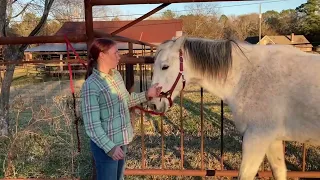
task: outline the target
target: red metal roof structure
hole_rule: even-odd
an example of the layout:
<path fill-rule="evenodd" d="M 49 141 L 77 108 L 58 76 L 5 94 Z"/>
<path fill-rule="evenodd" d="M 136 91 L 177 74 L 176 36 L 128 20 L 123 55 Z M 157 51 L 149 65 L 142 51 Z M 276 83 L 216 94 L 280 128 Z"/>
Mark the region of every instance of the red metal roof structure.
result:
<path fill-rule="evenodd" d="M 176 33 L 182 31 L 182 20 L 144 20 L 121 32 L 118 35 L 132 39 L 138 40 L 154 44 L 158 44 L 166 40 L 171 39 L 176 36 Z M 85 22 L 67 22 L 57 31 L 56 36 L 68 35 L 81 34 L 85 34 L 86 32 L 85 26 Z M 102 31 L 109 34 L 131 22 L 132 21 L 93 21 L 93 28 L 96 30 Z"/>

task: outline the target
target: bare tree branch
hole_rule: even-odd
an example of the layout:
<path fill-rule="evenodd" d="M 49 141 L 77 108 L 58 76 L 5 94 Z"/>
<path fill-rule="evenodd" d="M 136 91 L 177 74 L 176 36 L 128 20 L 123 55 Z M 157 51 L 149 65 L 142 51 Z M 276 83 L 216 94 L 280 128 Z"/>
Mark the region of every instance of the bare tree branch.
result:
<path fill-rule="evenodd" d="M 10 3 L 13 4 L 19 0 L 14 0 Z"/>
<path fill-rule="evenodd" d="M 14 16 L 10 17 L 10 19 L 13 19 L 19 16 L 26 11 L 26 10 L 31 4 L 31 2 L 33 1 L 35 0 L 33 0 L 25 5 L 19 13 Z"/>
<path fill-rule="evenodd" d="M 54 1 L 55 0 L 46 0 L 45 3 L 45 8 L 43 12 L 43 14 L 41 18 L 41 19 L 38 24 L 34 29 L 29 35 L 29 36 L 33 36 L 37 35 L 45 24 L 46 21 L 50 11 L 50 9 Z M 18 49 L 22 52 L 26 49 L 28 45 L 26 44 L 22 45 L 20 45 L 22 46 Z"/>
<path fill-rule="evenodd" d="M 7 0 L 1 0 L 0 4 L 0 37 L 6 36 L 6 27 L 5 23 L 1 23 L 2 22 L 6 22 L 6 18 L 7 4 Z"/>

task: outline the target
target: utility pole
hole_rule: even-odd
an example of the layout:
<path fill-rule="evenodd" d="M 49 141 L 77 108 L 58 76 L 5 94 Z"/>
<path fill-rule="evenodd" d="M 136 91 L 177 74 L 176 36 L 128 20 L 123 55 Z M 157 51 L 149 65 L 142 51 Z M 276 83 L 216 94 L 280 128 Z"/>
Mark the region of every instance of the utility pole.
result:
<path fill-rule="evenodd" d="M 261 7 L 261 2 L 259 5 L 259 43 L 261 39 L 261 24 L 262 20 Z"/>

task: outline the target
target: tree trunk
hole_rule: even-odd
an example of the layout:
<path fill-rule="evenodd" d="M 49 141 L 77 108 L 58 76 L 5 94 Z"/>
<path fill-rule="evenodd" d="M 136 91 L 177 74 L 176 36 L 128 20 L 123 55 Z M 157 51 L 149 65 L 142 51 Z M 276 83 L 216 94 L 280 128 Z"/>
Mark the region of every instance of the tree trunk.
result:
<path fill-rule="evenodd" d="M 6 68 L 3 80 L 1 86 L 1 90 L 0 101 L 1 99 L 0 106 L 0 136 L 2 135 L 6 135 L 6 137 L 9 133 L 9 109 L 10 103 L 9 105 L 10 93 L 10 89 L 12 81 L 15 68 L 16 64 L 10 64 L 12 65 L 7 65 Z M 14 46 L 7 46 L 7 48 L 5 48 L 4 57 L 9 59 L 10 60 L 21 60 L 19 54 L 20 53 L 15 50 Z"/>
<path fill-rule="evenodd" d="M 12 81 L 15 68 L 15 64 L 11 65 L 7 65 L 4 77 L 1 85 L 0 106 L 0 136 L 5 135 L 6 137 L 9 133 L 9 109 L 10 105 L 9 103 L 10 93 L 10 89 Z M 18 61 L 23 59 L 23 51 L 27 48 L 28 44 L 23 44 L 19 46 L 11 45 L 3 46 L 4 50 L 4 61 Z M 8 0 L 0 0 L 0 37 L 6 37 L 6 26 L 10 19 L 7 19 L 7 8 L 12 11 L 12 4 L 17 1 L 12 1 L 8 4 Z M 39 23 L 37 25 L 29 35 L 30 36 L 34 36 L 38 34 L 45 24 L 50 10 L 54 0 L 45 0 L 45 4 L 43 13 Z"/>
<path fill-rule="evenodd" d="M 8 109 L 6 108 L 4 108 L 5 103 L 4 98 L 3 100 L 1 96 L 0 99 L 0 136 L 4 135 L 8 135 L 8 130 L 9 126 L 8 122 L 8 118 L 6 118 L 8 115 Z M 1 0 L 0 5 L 0 37 L 4 37 L 6 33 L 5 34 L 6 19 L 7 1 L 8 0 Z M 1 94 L 6 92 L 5 88 L 1 87 Z M 2 86 L 9 83 L 4 82 L 6 81 L 5 80 L 2 81 Z M 7 79 L 9 78 L 5 78 L 3 79 Z M 4 57 L 6 56 L 4 55 L 3 55 Z"/>

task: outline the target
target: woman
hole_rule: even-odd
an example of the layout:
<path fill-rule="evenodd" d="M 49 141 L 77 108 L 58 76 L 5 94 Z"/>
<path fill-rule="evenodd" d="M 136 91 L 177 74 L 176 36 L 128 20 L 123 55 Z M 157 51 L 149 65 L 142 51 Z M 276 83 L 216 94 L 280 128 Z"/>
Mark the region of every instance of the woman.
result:
<path fill-rule="evenodd" d="M 155 85 L 150 88 L 146 92 L 129 94 L 126 88 L 121 75 L 116 69 L 120 59 L 119 53 L 115 42 L 108 39 L 95 39 L 90 48 L 89 53 L 89 61 L 86 79 L 81 90 L 81 110 L 86 132 L 91 139 L 90 144 L 96 166 L 98 180 L 110 180 L 123 179 L 123 175 L 125 162 L 125 156 L 127 145 L 132 141 L 133 135 L 133 128 L 130 119 L 129 108 L 147 101 L 147 99 L 159 96 L 162 88 Z"/>

